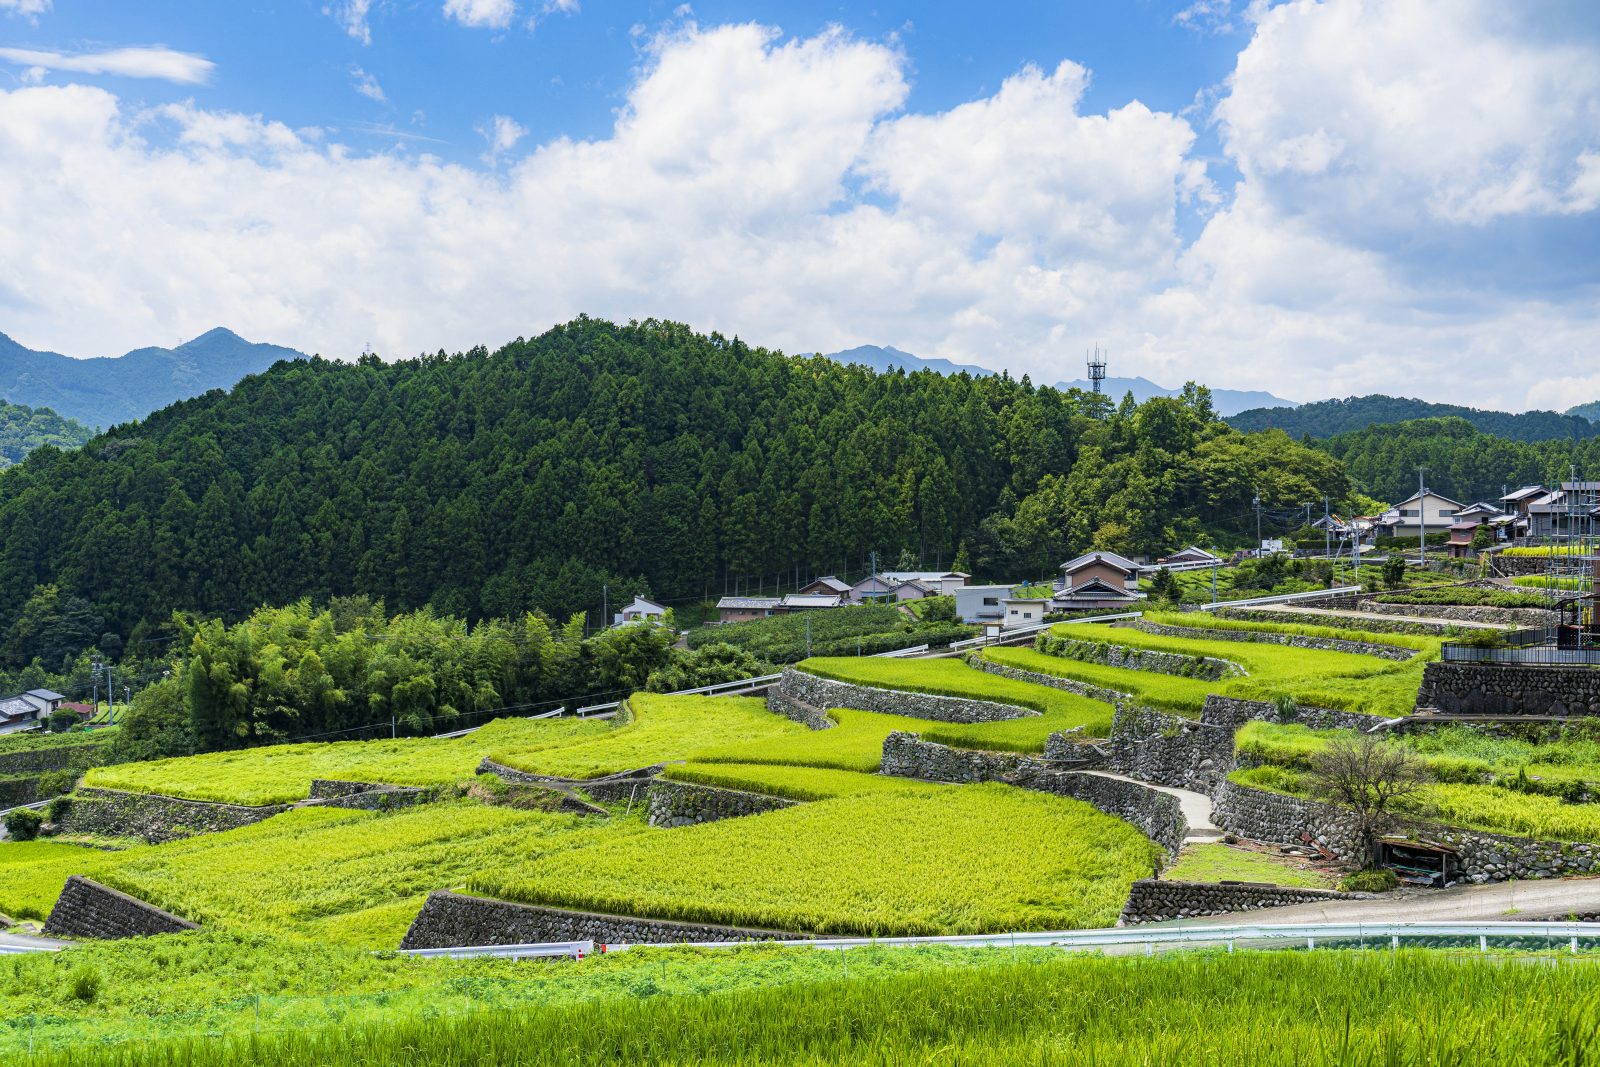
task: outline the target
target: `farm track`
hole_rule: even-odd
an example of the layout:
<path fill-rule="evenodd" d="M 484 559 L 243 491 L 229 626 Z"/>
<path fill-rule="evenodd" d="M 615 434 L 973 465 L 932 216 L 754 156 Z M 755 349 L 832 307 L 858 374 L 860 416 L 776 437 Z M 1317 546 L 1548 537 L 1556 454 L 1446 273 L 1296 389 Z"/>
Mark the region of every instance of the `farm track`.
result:
<path fill-rule="evenodd" d="M 1251 911 L 1248 920 L 1254 923 L 1361 923 L 1479 921 L 1550 918 L 1559 920 L 1574 914 L 1581 916 L 1600 912 L 1600 877 L 1507 882 L 1434 890 L 1371 900 L 1338 900 Z M 1233 914 L 1188 920 L 1183 924 L 1232 925 L 1241 921 L 1238 912 Z"/>

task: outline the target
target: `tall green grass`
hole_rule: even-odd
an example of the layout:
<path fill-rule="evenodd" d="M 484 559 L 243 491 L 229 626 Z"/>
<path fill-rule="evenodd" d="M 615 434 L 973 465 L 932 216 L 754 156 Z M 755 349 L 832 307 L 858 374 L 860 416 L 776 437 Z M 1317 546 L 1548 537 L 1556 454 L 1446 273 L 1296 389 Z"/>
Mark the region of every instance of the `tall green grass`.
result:
<path fill-rule="evenodd" d="M 840 968 L 837 980 L 700 997 L 652 996 L 456 1018 L 397 1017 L 372 1025 L 124 1050 L 83 1050 L 39 1060 L 39 1067 L 265 1067 L 375 1067 L 400 1063 L 457 1067 L 642 1064 L 1050 1064 L 1131 1067 L 1178 1064 L 1188 1067 L 1357 1067 L 1488 1064 L 1515 1067 L 1591 1064 L 1600 1056 L 1600 969 L 1579 965 L 1529 966 L 1412 951 L 1188 955 L 1162 960 L 1063 958 L 849 981 L 853 954 L 828 958 Z"/>

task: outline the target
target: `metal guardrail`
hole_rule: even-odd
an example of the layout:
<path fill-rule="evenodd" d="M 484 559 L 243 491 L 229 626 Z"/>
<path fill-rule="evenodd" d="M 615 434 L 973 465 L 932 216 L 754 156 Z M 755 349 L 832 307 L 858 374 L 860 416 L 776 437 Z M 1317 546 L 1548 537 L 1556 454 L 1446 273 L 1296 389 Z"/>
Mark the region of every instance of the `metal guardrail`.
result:
<path fill-rule="evenodd" d="M 1600 665 L 1600 649 L 1559 648 L 1554 645 L 1539 647 L 1485 648 L 1464 645 L 1444 644 L 1441 650 L 1442 661 L 1454 663 L 1497 664 L 1525 666 L 1577 666 Z"/>
<path fill-rule="evenodd" d="M 1364 587 L 1360 585 L 1336 587 L 1324 590 L 1315 590 L 1307 592 L 1225 601 L 1199 605 L 1200 611 L 1212 611 L 1221 608 L 1246 607 L 1269 604 L 1294 602 L 1309 599 L 1319 599 L 1360 593 Z"/>
<path fill-rule="evenodd" d="M 1046 630 L 1060 622 L 1065 622 L 1075 624 L 1108 622 L 1140 618 L 1143 612 L 1126 612 L 1121 613 L 1051 621 L 1012 628 L 1003 628 L 1000 634 L 995 637 L 984 635 L 951 643 L 948 647 L 951 651 L 976 648 L 1031 635 Z"/>
<path fill-rule="evenodd" d="M 493 957 L 514 959 L 552 957 L 582 958 L 596 952 L 596 943 L 591 940 L 580 941 L 541 943 L 495 946 L 470 946 L 423 949 L 401 949 L 399 954 L 422 958 L 456 958 Z"/>
<path fill-rule="evenodd" d="M 1073 950 L 1143 947 L 1152 954 L 1157 948 L 1226 945 L 1230 950 L 1239 943 L 1315 948 L 1347 948 L 1350 944 L 1398 947 L 1403 941 L 1476 940 L 1481 951 L 1495 938 L 1543 939 L 1550 945 L 1577 951 L 1580 941 L 1595 941 L 1600 948 L 1600 922 L 1537 921 L 1441 922 L 1336 923 L 1138 926 L 1076 931 L 1024 932 L 925 937 L 843 938 L 757 942 L 689 942 L 680 947 L 708 948 L 773 947 L 825 950 L 922 945 L 947 945 L 961 947 L 1054 947 Z M 411 951 L 415 955 L 534 956 L 572 954 L 579 941 L 544 945 L 488 946 Z M 665 946 L 590 943 L 591 949 L 604 953 Z"/>
<path fill-rule="evenodd" d="M 870 658 L 903 658 L 925 654 L 931 649 L 929 644 L 915 646 L 873 654 Z"/>

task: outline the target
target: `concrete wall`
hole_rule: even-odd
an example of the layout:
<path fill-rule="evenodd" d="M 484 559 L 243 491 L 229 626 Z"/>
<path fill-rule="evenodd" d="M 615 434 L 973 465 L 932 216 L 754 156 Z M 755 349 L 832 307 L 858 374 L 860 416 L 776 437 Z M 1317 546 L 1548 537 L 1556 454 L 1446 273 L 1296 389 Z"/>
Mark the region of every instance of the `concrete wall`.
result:
<path fill-rule="evenodd" d="M 1243 883 L 1202 883 L 1148 879 L 1135 882 L 1117 925 L 1122 926 L 1249 911 L 1295 904 L 1348 899 L 1369 899 L 1371 894 L 1355 894 L 1326 890 Z"/>
<path fill-rule="evenodd" d="M 441 891 L 431 894 L 401 943 L 402 949 L 502 945 L 589 940 L 605 944 L 668 944 L 690 942 L 726 942 L 805 939 L 807 934 L 637 918 L 512 903 L 465 894 Z"/>
<path fill-rule="evenodd" d="M 1038 715 L 1034 710 L 992 701 L 879 688 L 836 681 L 791 668 L 785 668 L 778 691 L 819 709 L 848 708 L 952 723 L 976 723 L 1006 720 Z"/>
<path fill-rule="evenodd" d="M 646 801 L 649 825 L 660 827 L 679 827 L 768 812 L 797 805 L 798 801 L 738 790 L 658 778 L 648 786 Z"/>
<path fill-rule="evenodd" d="M 1600 670 L 1579 666 L 1520 666 L 1468 664 L 1435 662 L 1427 665 L 1417 700 L 1417 707 L 1435 707 L 1447 712 L 1500 714 L 1505 715 L 1600 715 Z"/>
<path fill-rule="evenodd" d="M 171 914 L 138 899 L 77 875 L 69 877 L 42 931 L 49 937 L 117 939 L 198 930 L 197 924 Z"/>
<path fill-rule="evenodd" d="M 77 790 L 62 824 L 63 832 L 142 837 L 151 844 L 253 824 L 288 809 L 289 805 L 274 805 L 257 807 L 201 802 L 157 795 L 88 787 Z"/>

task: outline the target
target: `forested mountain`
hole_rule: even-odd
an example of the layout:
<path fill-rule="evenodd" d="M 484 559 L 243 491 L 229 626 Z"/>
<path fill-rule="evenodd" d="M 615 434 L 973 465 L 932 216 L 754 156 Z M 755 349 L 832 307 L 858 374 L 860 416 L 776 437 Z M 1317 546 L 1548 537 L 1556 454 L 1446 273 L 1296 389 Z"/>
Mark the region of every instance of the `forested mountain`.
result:
<path fill-rule="evenodd" d="M 1569 416 L 1575 416 L 1585 418 L 1593 422 L 1600 423 L 1600 401 L 1595 401 L 1569 408 L 1565 413 Z"/>
<path fill-rule="evenodd" d="M 1517 441 L 1535 441 L 1590 438 L 1600 434 L 1600 426 L 1572 411 L 1565 414 L 1549 411 L 1532 411 L 1520 414 L 1484 410 L 1377 394 L 1368 396 L 1312 402 L 1295 408 L 1257 408 L 1226 417 L 1232 426 L 1247 432 L 1277 427 L 1297 437 L 1326 438 L 1376 425 L 1449 417 L 1462 418 L 1482 432 Z"/>
<path fill-rule="evenodd" d="M 227 389 L 248 374 L 261 372 L 280 360 L 303 358 L 301 353 L 275 345 L 251 343 L 228 330 L 219 327 L 173 349 L 154 347 L 138 349 L 119 357 L 81 359 L 29 349 L 0 333 L 0 394 L 14 403 L 47 407 L 68 418 L 99 428 L 136 420 L 175 401 L 199 395 L 211 389 Z"/>
<path fill-rule="evenodd" d="M 623 327 L 583 318 L 492 354 L 483 349 L 385 364 L 373 356 L 350 365 L 319 359 L 282 364 L 233 388 L 182 402 L 72 453 L 43 448 L 0 476 L 0 614 L 14 613 L 39 583 L 87 599 L 119 634 L 182 609 L 237 619 L 261 604 L 359 593 L 383 598 L 391 611 L 426 605 L 472 618 L 599 608 L 602 583 L 668 598 L 721 593 L 739 576 L 860 572 L 870 550 L 946 566 L 964 545 L 974 569 L 1002 577 L 1051 575 L 1062 560 L 1089 546 L 1156 552 L 1208 537 L 1242 540 L 1252 528 L 1252 491 L 1274 506 L 1345 495 L 1347 484 L 1339 463 L 1278 433 L 1245 437 L 1216 418 L 1204 389 L 1134 407 L 994 376 L 979 379 L 870 371 L 776 353 L 656 320 Z"/>
<path fill-rule="evenodd" d="M 1525 442 L 1483 433 L 1463 418 L 1437 418 L 1372 427 L 1335 436 L 1317 445 L 1342 460 L 1354 484 L 1371 495 L 1392 503 L 1416 492 L 1418 466 L 1426 466 L 1428 487 L 1464 503 L 1499 498 L 1505 485 L 1513 489 L 1525 484 L 1548 484 L 1570 478 L 1570 465 L 1576 463 L 1582 476 L 1592 479 L 1600 475 L 1600 438 L 1592 437 L 1580 442 L 1556 440 Z"/>
<path fill-rule="evenodd" d="M 902 369 L 907 371 L 932 370 L 942 374 L 959 374 L 988 375 L 996 373 L 988 368 L 967 364 L 959 364 L 940 358 L 922 358 L 890 346 L 863 345 L 852 349 L 827 354 L 823 357 L 847 364 L 859 364 L 881 372 Z M 1213 389 L 1211 395 L 1213 408 L 1225 416 L 1248 408 L 1280 406 L 1293 407 L 1294 403 L 1267 392 Z M 1142 377 L 1109 377 L 1102 384 L 1103 392 L 1115 402 L 1130 392 L 1139 404 L 1153 397 L 1179 397 L 1184 390 L 1163 387 Z M 1055 388 L 1063 390 L 1092 388 L 1088 380 L 1080 380 L 1057 382 Z"/>
<path fill-rule="evenodd" d="M 36 447 L 47 444 L 62 448 L 74 448 L 82 444 L 93 436 L 93 431 L 77 422 L 64 418 L 48 408 L 33 408 L 0 400 L 0 469 L 18 462 Z"/>

